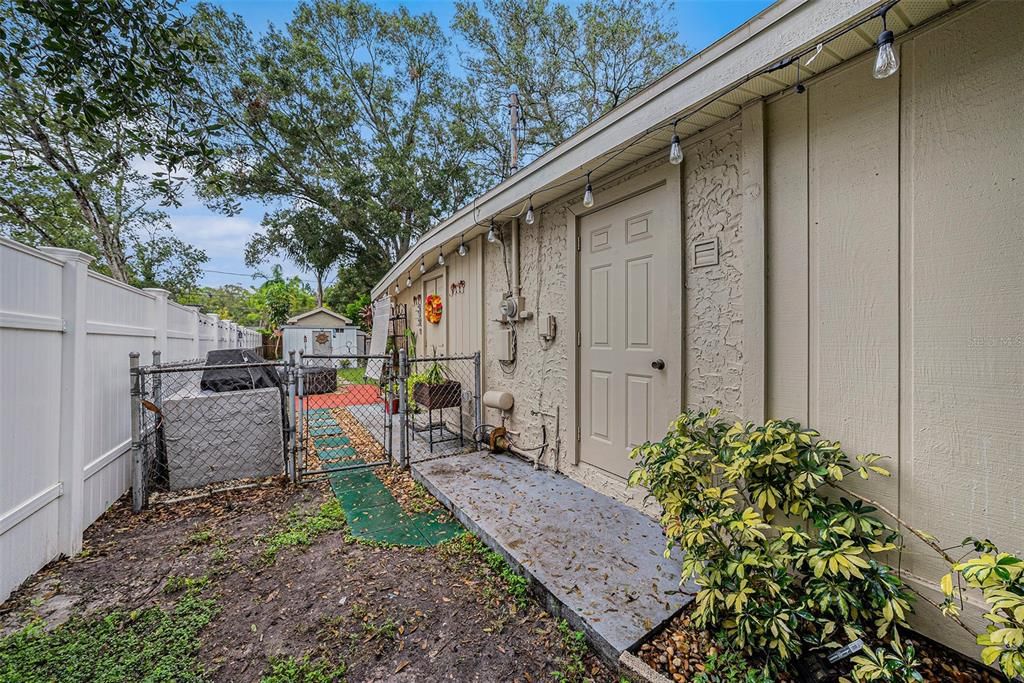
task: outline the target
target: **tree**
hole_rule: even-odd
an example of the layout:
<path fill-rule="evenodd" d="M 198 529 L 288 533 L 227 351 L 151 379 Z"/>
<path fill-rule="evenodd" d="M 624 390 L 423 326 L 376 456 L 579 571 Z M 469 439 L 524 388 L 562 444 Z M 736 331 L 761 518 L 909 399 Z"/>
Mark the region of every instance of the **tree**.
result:
<path fill-rule="evenodd" d="M 271 278 L 264 282 L 250 298 L 250 306 L 259 314 L 259 328 L 266 332 L 271 332 L 279 328 L 288 318 L 313 308 L 314 300 L 307 286 L 297 276 L 285 280 L 280 266 L 274 266 Z"/>
<path fill-rule="evenodd" d="M 266 215 L 263 221 L 264 232 L 252 237 L 246 248 L 245 258 L 247 266 L 256 267 L 270 257 L 277 254 L 284 255 L 301 269 L 312 274 L 316 280 L 316 299 L 318 307 L 324 303 L 324 280 L 344 256 L 350 252 L 351 231 L 343 229 L 333 216 L 313 206 L 307 206 L 297 210 L 282 210 Z"/>
<path fill-rule="evenodd" d="M 453 113 L 450 99 L 459 86 L 448 69 L 449 44 L 432 15 L 413 15 L 403 8 L 388 13 L 358 0 L 315 0 L 298 5 L 292 21 L 283 29 L 271 27 L 261 39 L 254 39 L 242 20 L 211 6 L 201 6 L 196 16 L 217 56 L 202 72 L 203 116 L 220 126 L 216 141 L 223 151 L 213 192 L 261 200 L 294 214 L 313 207 L 345 234 L 347 245 L 344 263 L 374 281 L 430 226 L 462 205 L 480 186 L 468 160 L 479 142 L 468 135 L 466 124 Z"/>
<path fill-rule="evenodd" d="M 491 167 L 502 176 L 508 173 L 508 123 L 507 92 L 517 89 L 521 110 L 521 166 L 561 142 L 683 61 L 687 53 L 674 32 L 666 27 L 674 5 L 653 0 L 588 0 L 571 9 L 568 5 L 547 0 L 482 0 L 482 6 L 471 0 L 459 1 L 453 28 L 469 48 L 461 55 L 473 101 L 466 105 L 477 136 L 490 141 L 488 151 Z"/>
<path fill-rule="evenodd" d="M 100 266 L 120 281 L 131 282 L 130 247 L 140 238 L 128 230 L 154 195 L 175 202 L 182 178 L 172 174 L 183 167 L 201 171 L 210 160 L 205 127 L 198 125 L 187 104 L 193 64 L 204 59 L 199 42 L 172 0 L 139 0 L 103 2 L 6 0 L 0 2 L 0 194 L 0 224 L 7 233 L 58 246 L 82 246 L 91 241 Z M 134 169 L 132 164 L 149 156 L 166 170 L 147 176 Z"/>

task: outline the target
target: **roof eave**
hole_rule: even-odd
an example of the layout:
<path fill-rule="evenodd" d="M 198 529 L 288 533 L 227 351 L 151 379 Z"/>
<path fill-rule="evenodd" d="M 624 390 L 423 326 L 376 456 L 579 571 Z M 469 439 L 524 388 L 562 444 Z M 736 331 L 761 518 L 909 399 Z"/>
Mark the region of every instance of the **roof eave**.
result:
<path fill-rule="evenodd" d="M 393 282 L 428 252 L 476 228 L 477 220 L 496 215 L 582 168 L 609 150 L 657 125 L 712 101 L 744 79 L 841 26 L 852 22 L 884 3 L 880 0 L 780 0 L 750 20 L 697 54 L 614 109 L 540 157 L 514 175 L 490 189 L 427 232 L 387 273 L 372 289 L 373 300 L 385 295 Z"/>

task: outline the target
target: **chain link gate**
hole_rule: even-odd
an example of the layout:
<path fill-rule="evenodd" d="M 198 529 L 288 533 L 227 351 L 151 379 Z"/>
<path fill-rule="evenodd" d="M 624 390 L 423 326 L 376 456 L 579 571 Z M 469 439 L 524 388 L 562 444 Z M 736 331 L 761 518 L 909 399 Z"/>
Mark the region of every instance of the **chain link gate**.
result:
<path fill-rule="evenodd" d="M 301 352 L 288 360 L 294 376 L 293 421 L 296 431 L 293 445 L 291 470 L 297 482 L 326 477 L 332 473 L 392 463 L 392 438 L 398 388 L 392 360 L 389 356 L 357 355 L 305 355 Z"/>
<path fill-rule="evenodd" d="M 291 355 L 287 362 L 265 362 L 255 350 L 229 350 L 239 356 L 233 360 L 212 351 L 208 358 L 163 364 L 157 351 L 150 366 L 140 366 L 138 353 L 130 354 L 133 509 L 145 509 L 153 497 L 164 503 L 232 488 L 252 486 L 267 477 L 283 475 L 296 482 L 329 478 L 331 473 L 390 464 L 408 468 L 410 464 L 479 449 L 482 418 L 480 354 L 408 359 L 403 348 L 391 355 Z"/>

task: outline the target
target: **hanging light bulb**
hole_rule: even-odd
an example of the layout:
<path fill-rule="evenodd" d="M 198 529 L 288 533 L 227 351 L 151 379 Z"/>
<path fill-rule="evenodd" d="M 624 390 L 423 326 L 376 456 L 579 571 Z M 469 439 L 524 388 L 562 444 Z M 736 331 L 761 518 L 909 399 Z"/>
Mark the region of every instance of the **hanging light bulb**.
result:
<path fill-rule="evenodd" d="M 425 260 L 421 258 L 421 262 L 419 266 L 419 269 L 420 273 L 425 273 L 426 269 L 425 262 Z"/>
<path fill-rule="evenodd" d="M 532 201 L 532 195 L 529 201 L 528 209 L 526 214 L 525 219 L 526 224 L 531 225 L 534 223 L 535 218 L 533 206 Z"/>
<path fill-rule="evenodd" d="M 682 148 L 680 137 L 676 131 L 678 120 L 673 125 L 673 135 L 671 141 L 670 153 L 669 158 L 671 164 L 676 165 L 681 164 L 684 158 L 684 153 Z"/>
<path fill-rule="evenodd" d="M 498 237 L 496 228 L 492 220 L 492 222 L 486 236 L 487 241 L 493 243 L 497 241 Z"/>
<path fill-rule="evenodd" d="M 400 290 L 400 287 L 397 281 L 394 287 L 394 291 L 396 295 L 399 294 Z"/>
<path fill-rule="evenodd" d="M 407 276 L 406 284 L 407 288 L 411 288 L 412 284 L 411 274 Z"/>
<path fill-rule="evenodd" d="M 874 78 L 879 79 L 884 79 L 896 73 L 899 68 L 899 58 L 893 46 L 894 38 L 893 32 L 887 29 L 886 22 L 886 16 L 884 12 L 881 15 L 883 25 L 883 29 L 876 42 L 877 49 L 878 49 L 874 66 L 873 73 Z"/>
<path fill-rule="evenodd" d="M 590 174 L 588 171 L 587 176 L 587 181 L 584 195 L 583 200 L 583 206 L 590 209 L 594 204 L 594 200 L 591 182 L 590 181 Z"/>
<path fill-rule="evenodd" d="M 463 237 L 460 236 L 460 244 L 458 248 L 458 253 L 460 257 L 465 257 L 468 252 L 468 247 L 464 244 Z"/>
<path fill-rule="evenodd" d="M 439 266 L 444 266 L 445 264 L 445 259 L 444 255 L 443 250 L 439 250 L 439 254 L 438 257 L 437 262 Z"/>
<path fill-rule="evenodd" d="M 798 59 L 796 62 L 797 76 L 797 81 L 794 88 L 794 92 L 797 94 L 801 94 L 805 93 L 806 89 L 805 85 L 801 81 L 800 63 Z"/>

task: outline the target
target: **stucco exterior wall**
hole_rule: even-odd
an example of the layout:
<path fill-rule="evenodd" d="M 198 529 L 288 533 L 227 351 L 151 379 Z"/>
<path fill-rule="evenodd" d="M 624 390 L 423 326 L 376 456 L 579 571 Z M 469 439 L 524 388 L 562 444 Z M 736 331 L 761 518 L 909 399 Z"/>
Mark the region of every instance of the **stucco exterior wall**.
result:
<path fill-rule="evenodd" d="M 688 409 L 708 409 L 717 406 L 730 415 L 742 415 L 743 347 L 743 313 L 742 268 L 743 261 L 742 198 L 740 187 L 741 157 L 740 129 L 733 127 L 689 147 L 683 164 L 684 250 L 686 379 L 683 397 Z M 693 262 L 694 242 L 716 238 L 719 243 L 719 265 L 695 268 Z"/>

